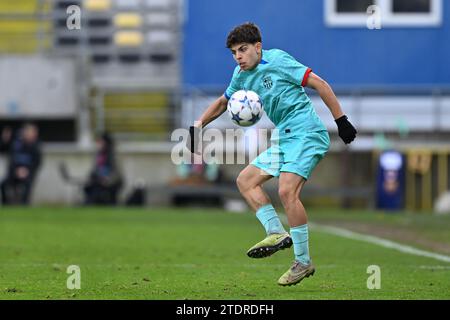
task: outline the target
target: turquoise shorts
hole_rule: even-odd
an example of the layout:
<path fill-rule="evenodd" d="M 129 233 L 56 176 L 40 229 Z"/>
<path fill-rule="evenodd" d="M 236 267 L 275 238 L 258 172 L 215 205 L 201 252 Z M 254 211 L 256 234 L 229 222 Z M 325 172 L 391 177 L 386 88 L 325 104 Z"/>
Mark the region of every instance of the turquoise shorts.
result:
<path fill-rule="evenodd" d="M 289 172 L 297 174 L 307 180 L 316 166 L 325 155 L 329 148 L 330 144 L 330 139 L 327 131 L 318 131 L 314 132 L 308 132 L 304 134 L 288 134 L 278 139 L 271 140 L 271 147 L 266 150 L 253 160 L 251 164 L 261 169 L 267 173 L 275 177 L 279 177 L 280 172 Z"/>

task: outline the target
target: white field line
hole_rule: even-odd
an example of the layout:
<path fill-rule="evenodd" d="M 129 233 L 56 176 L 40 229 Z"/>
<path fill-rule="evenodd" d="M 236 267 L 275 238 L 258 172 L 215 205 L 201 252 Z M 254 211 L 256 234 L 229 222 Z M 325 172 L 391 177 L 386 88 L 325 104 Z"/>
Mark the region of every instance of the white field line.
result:
<path fill-rule="evenodd" d="M 314 223 L 308 222 L 308 226 L 313 230 L 338 236 L 350 239 L 355 240 L 366 242 L 378 245 L 387 248 L 393 249 L 401 252 L 424 257 L 432 258 L 441 261 L 445 262 L 450 263 L 450 256 L 448 256 L 428 251 L 423 250 L 406 245 L 401 244 L 393 241 L 381 238 L 374 236 L 361 234 L 345 229 L 337 227 L 331 226 L 322 225 Z M 285 215 L 280 215 L 280 219 L 287 225 L 287 219 Z"/>
<path fill-rule="evenodd" d="M 448 266 L 439 265 L 436 265 L 432 266 L 419 266 L 420 269 L 427 269 L 436 270 L 434 269 L 441 270 L 450 270 L 450 266 L 446 265 Z"/>

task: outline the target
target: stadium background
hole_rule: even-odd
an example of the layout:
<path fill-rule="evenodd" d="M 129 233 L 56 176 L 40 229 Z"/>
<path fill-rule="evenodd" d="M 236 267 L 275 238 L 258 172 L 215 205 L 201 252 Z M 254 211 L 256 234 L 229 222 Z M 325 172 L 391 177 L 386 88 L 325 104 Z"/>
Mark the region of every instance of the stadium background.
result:
<path fill-rule="evenodd" d="M 278 47 L 286 50 L 327 80 L 336 91 L 345 110 L 359 130 L 358 140 L 347 149 L 337 138 L 335 125 L 327 109 L 314 93 L 310 92 L 318 112 L 332 134 L 332 146 L 327 160 L 320 164 L 306 189 L 307 201 L 346 206 L 373 206 L 376 186 L 377 155 L 380 150 L 392 147 L 404 153 L 430 151 L 432 159 L 430 169 L 422 175 L 410 170 L 411 178 L 417 182 L 414 190 L 405 190 L 405 196 L 422 199 L 410 208 L 430 209 L 434 200 L 448 188 L 448 174 L 448 133 L 450 129 L 450 102 L 449 98 L 450 68 L 446 60 L 450 52 L 448 40 L 450 7 L 441 1 L 417 1 L 419 10 L 423 10 L 423 3 L 432 4 L 433 11 L 428 22 L 417 23 L 409 6 L 403 8 L 412 18 L 399 21 L 383 21 L 387 26 L 378 31 L 366 28 L 366 3 L 335 9 L 343 11 L 361 10 L 364 19 L 357 23 L 333 21 L 328 8 L 334 1 L 246 1 L 243 10 L 234 10 L 233 15 L 224 13 L 241 6 L 237 0 L 228 2 L 155 0 L 141 1 L 133 0 L 41 1 L 3 1 L 0 6 L 1 22 L 1 45 L 0 126 L 11 125 L 16 126 L 26 119 L 38 122 L 44 144 L 45 160 L 38 177 L 33 199 L 34 204 L 73 204 L 79 200 L 79 190 L 63 182 L 57 169 L 59 162 L 65 162 L 73 175 L 84 178 L 90 166 L 95 133 L 107 129 L 118 139 L 118 152 L 126 183 L 122 198 L 138 179 L 144 179 L 149 188 L 154 187 L 154 192 L 174 178 L 175 167 L 170 160 L 170 134 L 174 128 L 186 128 L 214 97 L 223 93 L 235 64 L 223 44 L 229 29 L 245 20 L 255 21 L 262 28 L 265 48 Z M 81 7 L 81 29 L 68 30 L 67 24 L 70 14 L 66 10 L 71 4 Z M 222 168 L 228 181 L 232 181 L 243 165 L 227 165 Z M 224 115 L 212 127 L 224 129 L 231 126 Z M 259 126 L 270 128 L 271 124 L 265 118 Z"/>

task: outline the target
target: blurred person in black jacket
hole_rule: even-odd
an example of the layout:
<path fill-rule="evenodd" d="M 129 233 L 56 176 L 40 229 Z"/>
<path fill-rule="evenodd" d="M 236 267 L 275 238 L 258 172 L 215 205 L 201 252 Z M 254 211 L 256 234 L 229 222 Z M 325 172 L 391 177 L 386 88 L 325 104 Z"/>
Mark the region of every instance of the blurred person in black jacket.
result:
<path fill-rule="evenodd" d="M 9 160 L 6 177 L 1 184 L 2 204 L 16 204 L 27 205 L 30 203 L 30 199 L 32 188 L 36 175 L 41 163 L 41 148 L 39 138 L 39 132 L 37 127 L 31 123 L 25 123 L 15 136 L 9 126 L 3 129 L 0 141 L 0 151 L 8 154 Z"/>
<path fill-rule="evenodd" d="M 116 163 L 114 146 L 114 142 L 111 136 L 107 133 L 104 133 L 97 137 L 96 141 L 97 151 L 96 150 L 94 165 L 87 182 L 84 187 L 85 199 L 85 205 L 112 205 L 117 204 L 117 196 L 123 184 L 123 179 Z"/>

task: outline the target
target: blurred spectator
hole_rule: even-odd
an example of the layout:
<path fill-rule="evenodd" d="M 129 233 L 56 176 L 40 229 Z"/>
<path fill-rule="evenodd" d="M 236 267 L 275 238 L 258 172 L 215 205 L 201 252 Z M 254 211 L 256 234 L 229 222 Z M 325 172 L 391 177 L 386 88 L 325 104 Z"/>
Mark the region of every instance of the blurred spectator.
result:
<path fill-rule="evenodd" d="M 117 166 L 115 157 L 114 142 L 112 137 L 107 132 L 97 137 L 96 144 L 97 150 L 95 156 L 94 166 L 84 187 L 85 200 L 85 204 L 91 205 L 95 204 L 110 205 L 117 204 L 117 196 L 123 184 L 122 176 Z"/>
<path fill-rule="evenodd" d="M 219 185 L 223 184 L 222 171 L 216 163 L 208 164 L 203 161 L 202 155 L 192 154 L 191 163 L 186 163 L 184 162 L 177 166 L 177 177 L 170 181 L 171 186 L 181 187 L 182 188 L 173 192 L 171 201 L 173 205 L 178 206 L 192 205 L 203 206 L 214 206 L 219 207 L 223 206 L 223 195 L 213 187 Z M 205 194 L 204 190 L 210 191 Z"/>
<path fill-rule="evenodd" d="M 19 131 L 17 135 L 14 135 L 11 129 L 7 127 L 3 129 L 0 144 L 0 151 L 8 154 L 9 160 L 6 177 L 1 184 L 2 204 L 20 204 L 25 205 L 29 204 L 33 183 L 38 169 L 41 163 L 41 149 L 39 139 L 39 133 L 38 129 L 34 124 L 26 123 Z"/>

